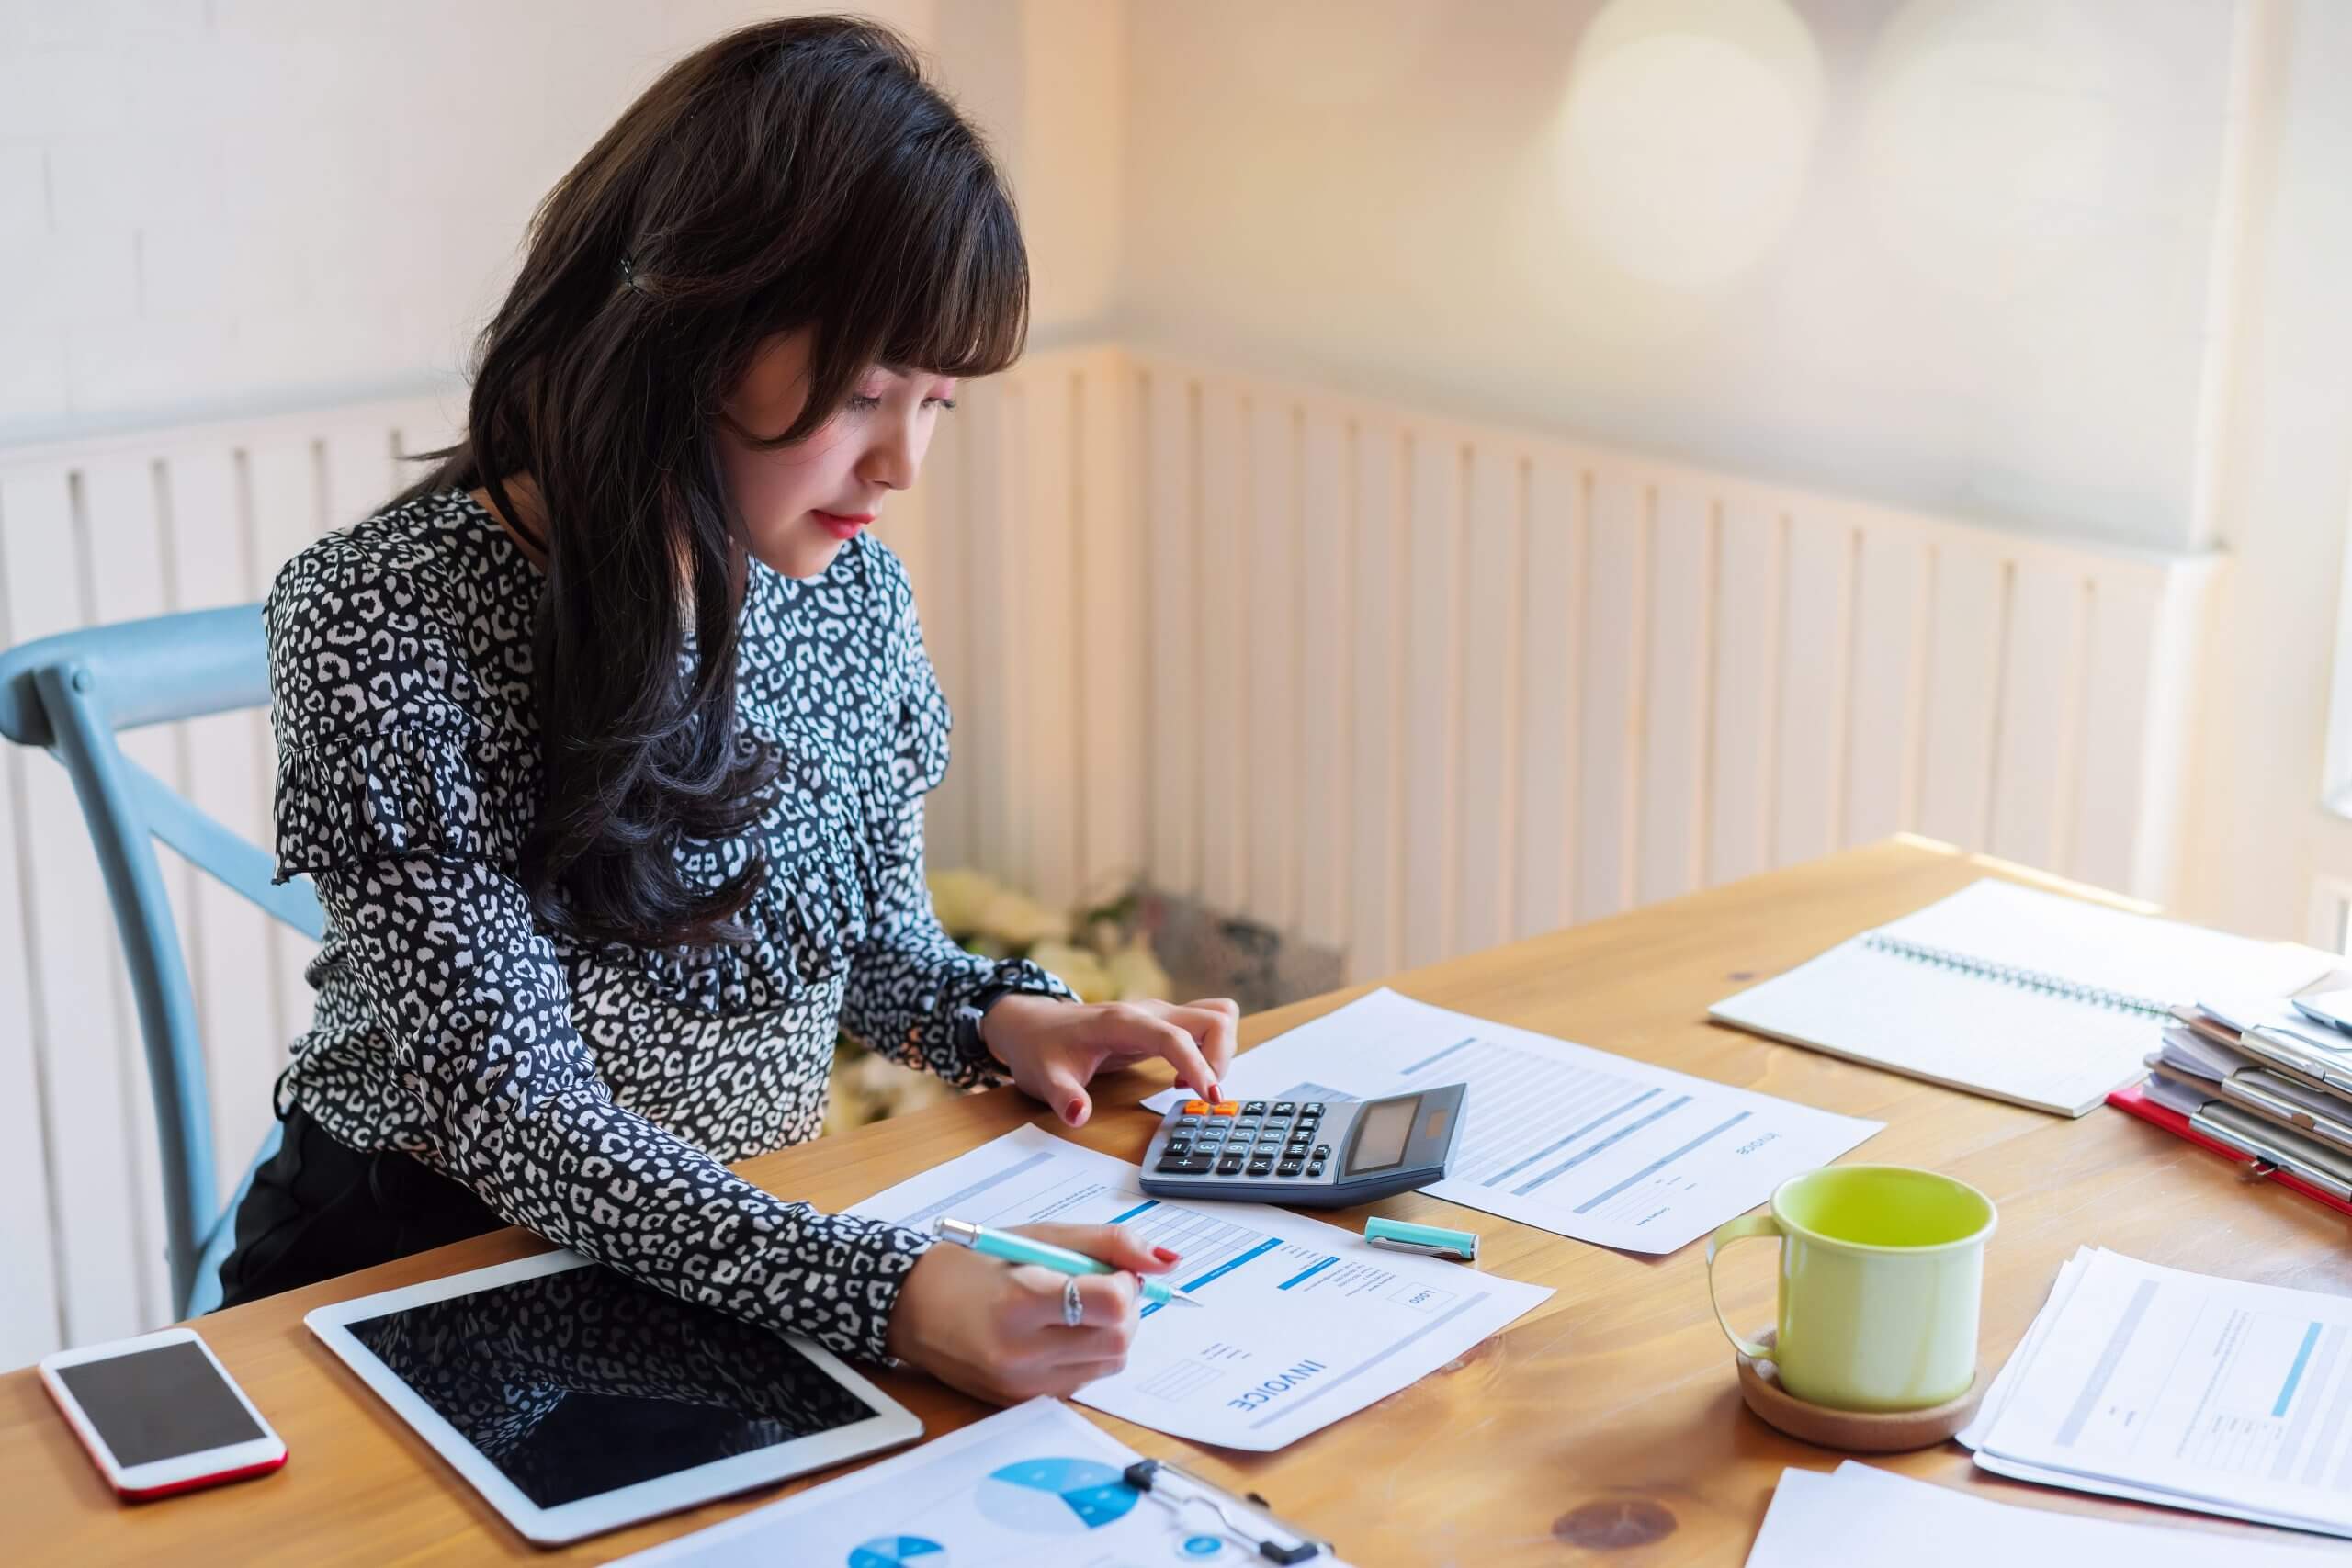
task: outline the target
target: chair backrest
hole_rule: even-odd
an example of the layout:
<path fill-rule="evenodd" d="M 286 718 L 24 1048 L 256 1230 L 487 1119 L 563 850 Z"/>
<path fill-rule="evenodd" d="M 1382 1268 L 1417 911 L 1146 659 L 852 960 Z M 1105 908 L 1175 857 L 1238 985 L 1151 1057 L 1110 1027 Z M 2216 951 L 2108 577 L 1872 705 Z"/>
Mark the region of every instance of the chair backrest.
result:
<path fill-rule="evenodd" d="M 192 989 L 153 840 L 158 839 L 269 914 L 316 940 L 323 935 L 323 915 L 306 882 L 272 885 L 273 858 L 198 809 L 120 750 L 118 731 L 266 705 L 269 684 L 260 605 L 250 604 L 87 628 L 40 639 L 0 653 L 0 736 L 51 750 L 71 775 L 114 909 L 147 1055 L 161 1151 L 171 1283 L 175 1312 L 200 1310 L 216 1281 L 199 1280 L 201 1263 L 218 1257 L 231 1217 L 214 1209 L 215 1176 L 209 1090 Z"/>

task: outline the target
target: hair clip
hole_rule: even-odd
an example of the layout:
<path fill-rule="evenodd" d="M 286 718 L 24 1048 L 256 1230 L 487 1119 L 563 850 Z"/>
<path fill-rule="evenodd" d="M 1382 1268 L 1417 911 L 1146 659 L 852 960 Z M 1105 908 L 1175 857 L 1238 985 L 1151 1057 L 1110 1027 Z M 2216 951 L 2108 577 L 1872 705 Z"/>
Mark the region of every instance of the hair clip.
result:
<path fill-rule="evenodd" d="M 619 261 L 619 268 L 624 287 L 643 295 L 644 289 L 635 272 L 632 255 L 624 254 Z"/>

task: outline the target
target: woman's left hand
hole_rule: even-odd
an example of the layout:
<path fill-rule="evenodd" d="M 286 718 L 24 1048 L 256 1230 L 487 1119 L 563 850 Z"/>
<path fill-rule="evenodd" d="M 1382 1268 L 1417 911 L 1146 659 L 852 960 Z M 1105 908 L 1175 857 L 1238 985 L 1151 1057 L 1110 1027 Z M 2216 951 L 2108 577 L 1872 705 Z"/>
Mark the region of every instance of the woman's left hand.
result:
<path fill-rule="evenodd" d="M 1229 998 L 1210 998 L 1181 1005 L 1154 999 L 1082 1005 L 1022 992 L 1002 996 L 989 1008 L 979 1025 L 982 1042 L 1024 1091 L 1054 1110 L 1070 1126 L 1083 1125 L 1091 1109 L 1085 1087 L 1094 1075 L 1155 1057 L 1173 1064 L 1179 1081 L 1205 1099 L 1217 1099 L 1217 1086 L 1234 1054 L 1238 1005 Z"/>

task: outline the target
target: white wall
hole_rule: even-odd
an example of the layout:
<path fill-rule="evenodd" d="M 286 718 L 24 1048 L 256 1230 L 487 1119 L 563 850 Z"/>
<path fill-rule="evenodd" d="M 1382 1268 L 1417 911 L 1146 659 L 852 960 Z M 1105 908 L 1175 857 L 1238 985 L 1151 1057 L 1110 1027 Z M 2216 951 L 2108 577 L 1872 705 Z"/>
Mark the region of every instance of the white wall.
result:
<path fill-rule="evenodd" d="M 1125 295 L 1133 337 L 1410 400 L 2018 525 L 2167 546 L 2193 544 L 2199 400 L 2231 43 L 2231 0 L 1635 0 L 1627 14 L 1677 18 L 1715 51 L 1653 45 L 1580 82 L 1598 154 L 1564 170 L 1557 121 L 1599 0 L 1353 0 L 1343 26 L 1319 0 L 1132 0 L 1129 26 L 1131 204 Z"/>
<path fill-rule="evenodd" d="M 2314 874 L 2352 875 L 2352 825 L 2321 808 L 2324 745 L 2347 525 L 2352 524 L 2352 7 L 2335 0 L 2288 0 L 2269 8 L 2259 62 L 2267 81 L 2253 131 L 2239 318 L 2243 335 L 2221 477 L 2223 542 L 2237 559 L 2217 608 L 2199 725 L 2199 768 L 2183 902 L 2207 918 L 2254 932 L 2299 936 Z"/>
<path fill-rule="evenodd" d="M 449 386 L 509 276 L 525 222 L 538 197 L 666 63 L 729 28 L 763 16 L 823 7 L 734 0 L 0 0 L 0 444 L 70 436 L 194 416 L 224 415 Z M 960 39 L 1020 36 L 1013 0 L 952 0 Z M 862 0 L 856 6 L 933 47 L 935 0 Z M 954 87 L 1020 107 L 986 78 L 988 52 L 972 48 L 946 73 Z M 1072 251 L 1069 217 L 1048 213 L 1052 256 Z"/>

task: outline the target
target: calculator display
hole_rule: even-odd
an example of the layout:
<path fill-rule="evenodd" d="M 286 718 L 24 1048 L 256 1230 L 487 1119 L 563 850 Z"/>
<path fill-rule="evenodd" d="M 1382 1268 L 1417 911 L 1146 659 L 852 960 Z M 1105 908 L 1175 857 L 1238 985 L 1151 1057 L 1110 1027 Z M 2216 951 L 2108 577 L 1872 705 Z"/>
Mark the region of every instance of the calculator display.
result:
<path fill-rule="evenodd" d="M 1402 1156 L 1419 1102 L 1419 1095 L 1380 1102 L 1366 1109 L 1358 1121 L 1358 1132 L 1346 1167 L 1348 1174 L 1382 1169 L 1396 1165 Z"/>

